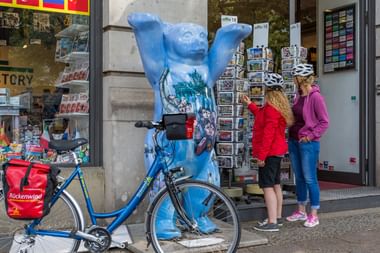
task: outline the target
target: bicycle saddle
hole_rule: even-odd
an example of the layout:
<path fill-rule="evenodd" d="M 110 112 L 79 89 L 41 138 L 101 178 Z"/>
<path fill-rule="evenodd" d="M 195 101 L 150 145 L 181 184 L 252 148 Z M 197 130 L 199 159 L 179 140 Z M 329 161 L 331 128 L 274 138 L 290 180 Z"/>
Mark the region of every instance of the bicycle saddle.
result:
<path fill-rule="evenodd" d="M 60 151 L 65 151 L 74 150 L 74 149 L 87 143 L 88 143 L 87 139 L 83 138 L 77 138 L 79 139 L 71 140 L 51 140 L 49 143 L 49 148 L 54 149 L 59 152 Z"/>

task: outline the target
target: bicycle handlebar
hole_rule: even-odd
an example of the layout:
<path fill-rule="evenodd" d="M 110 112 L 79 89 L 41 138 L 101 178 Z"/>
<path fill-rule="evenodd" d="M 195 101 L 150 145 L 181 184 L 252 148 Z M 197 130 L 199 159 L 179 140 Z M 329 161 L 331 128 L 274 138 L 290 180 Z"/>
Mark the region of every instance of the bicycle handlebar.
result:
<path fill-rule="evenodd" d="M 153 129 L 154 127 L 154 126 L 153 122 L 149 121 L 138 121 L 135 123 L 135 127 L 140 128 L 144 128 L 142 127 L 149 129 Z"/>
<path fill-rule="evenodd" d="M 157 135 L 160 131 L 164 130 L 164 127 L 161 121 L 157 122 L 147 121 L 138 121 L 135 123 L 135 127 L 140 128 L 144 128 L 151 129 L 155 128 L 156 130 L 152 137 L 153 139 L 154 145 L 155 147 L 159 147 L 157 140 Z"/>

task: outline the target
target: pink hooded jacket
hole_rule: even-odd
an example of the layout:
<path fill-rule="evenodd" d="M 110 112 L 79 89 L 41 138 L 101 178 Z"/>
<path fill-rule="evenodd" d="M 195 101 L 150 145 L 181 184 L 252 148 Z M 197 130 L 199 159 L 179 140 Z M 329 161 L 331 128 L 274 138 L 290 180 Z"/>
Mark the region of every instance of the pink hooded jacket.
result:
<path fill-rule="evenodd" d="M 327 129 L 329 125 L 329 118 L 326 105 L 323 97 L 320 93 L 320 89 L 317 85 L 313 84 L 312 86 L 312 90 L 309 94 L 305 99 L 303 107 L 303 117 L 305 124 L 298 132 L 300 138 L 307 137 L 311 140 L 315 141 L 319 141 L 321 137 Z M 297 97 L 294 103 L 295 105 L 298 101 Z"/>

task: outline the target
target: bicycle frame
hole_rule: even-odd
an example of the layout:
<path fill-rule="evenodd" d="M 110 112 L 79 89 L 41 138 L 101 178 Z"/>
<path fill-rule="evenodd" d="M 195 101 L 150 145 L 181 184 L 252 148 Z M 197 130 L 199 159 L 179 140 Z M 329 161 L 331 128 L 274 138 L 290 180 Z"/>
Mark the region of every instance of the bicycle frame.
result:
<path fill-rule="evenodd" d="M 83 195 L 85 199 L 88 213 L 92 223 L 92 225 L 97 225 L 97 219 L 114 218 L 112 222 L 107 226 L 107 230 L 111 233 L 125 221 L 142 201 L 147 193 L 153 181 L 161 170 L 167 167 L 162 154 L 161 151 L 156 149 L 156 158 L 147 173 L 144 179 L 141 183 L 128 203 L 123 207 L 118 210 L 111 212 L 99 213 L 95 212 L 88 191 L 82 171 L 76 157 L 75 153 L 72 153 L 75 159 L 76 163 L 75 169 L 71 174 L 59 188 L 57 192 L 54 195 L 51 202 L 52 207 L 62 193 L 70 184 L 75 178 L 78 178 L 80 183 Z M 67 231 L 69 232 L 61 231 L 51 231 L 34 229 L 39 224 L 40 220 L 34 220 L 27 228 L 27 234 L 40 235 L 68 238 L 84 239 L 81 236 L 75 235 L 75 231 Z"/>

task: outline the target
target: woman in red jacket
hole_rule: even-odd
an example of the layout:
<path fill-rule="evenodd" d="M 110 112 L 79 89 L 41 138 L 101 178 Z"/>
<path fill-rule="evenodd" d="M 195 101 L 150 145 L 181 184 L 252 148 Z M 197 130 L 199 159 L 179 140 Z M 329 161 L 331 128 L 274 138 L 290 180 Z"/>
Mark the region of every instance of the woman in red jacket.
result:
<path fill-rule="evenodd" d="M 285 131 L 286 127 L 292 125 L 294 120 L 290 104 L 283 90 L 284 83 L 282 76 L 274 73 L 269 73 L 265 79 L 266 91 L 265 98 L 266 102 L 264 106 L 260 108 L 250 101 L 249 97 L 243 96 L 243 102 L 248 105 L 248 109 L 253 113 L 255 117 L 253 129 L 252 143 L 253 149 L 253 158 L 256 158 L 259 168 L 259 186 L 264 190 L 264 197 L 267 209 L 268 218 L 253 228 L 260 231 L 279 231 L 279 225 L 281 221 L 283 196 L 280 184 L 280 165 L 282 158 L 287 151 L 288 147 L 285 136 Z"/>

